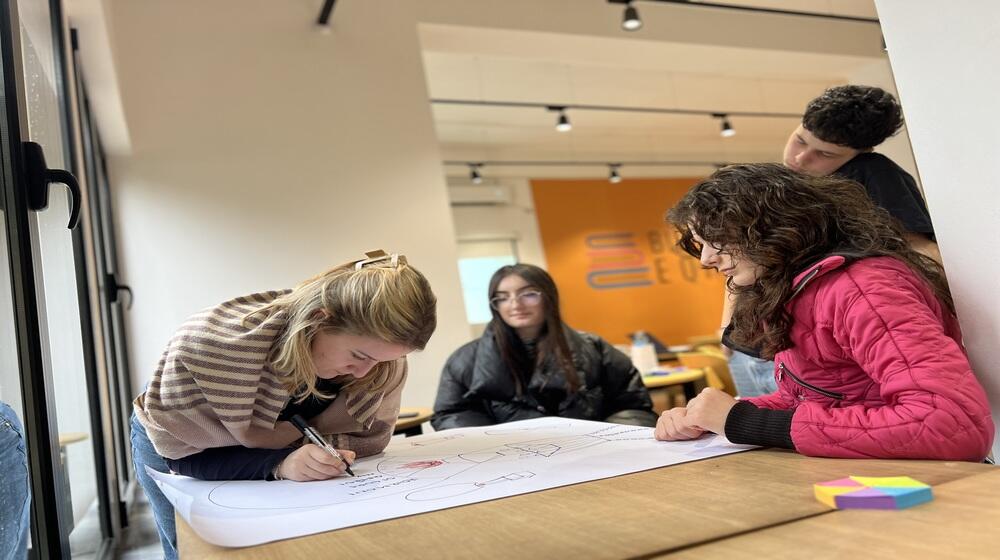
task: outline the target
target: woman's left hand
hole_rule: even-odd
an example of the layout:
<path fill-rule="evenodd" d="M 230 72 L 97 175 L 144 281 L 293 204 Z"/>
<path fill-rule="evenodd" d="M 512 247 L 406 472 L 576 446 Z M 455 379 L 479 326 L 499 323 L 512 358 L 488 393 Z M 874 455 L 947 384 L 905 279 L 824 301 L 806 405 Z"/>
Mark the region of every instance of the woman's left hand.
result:
<path fill-rule="evenodd" d="M 726 420 L 730 411 L 737 402 L 735 398 L 724 392 L 713 388 L 704 388 L 700 394 L 687 403 L 685 421 L 688 425 L 697 427 L 718 434 L 724 435 Z"/>

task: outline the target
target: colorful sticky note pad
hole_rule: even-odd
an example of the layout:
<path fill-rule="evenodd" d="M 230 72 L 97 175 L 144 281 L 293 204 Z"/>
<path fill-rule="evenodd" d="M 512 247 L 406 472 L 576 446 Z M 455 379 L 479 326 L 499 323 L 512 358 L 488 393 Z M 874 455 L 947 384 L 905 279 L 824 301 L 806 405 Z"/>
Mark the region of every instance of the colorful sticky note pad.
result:
<path fill-rule="evenodd" d="M 906 476 L 888 477 L 866 477 L 852 476 L 846 478 L 814 484 L 814 496 L 821 502 L 833 508 L 844 509 L 902 509 L 933 500 L 931 486 Z"/>

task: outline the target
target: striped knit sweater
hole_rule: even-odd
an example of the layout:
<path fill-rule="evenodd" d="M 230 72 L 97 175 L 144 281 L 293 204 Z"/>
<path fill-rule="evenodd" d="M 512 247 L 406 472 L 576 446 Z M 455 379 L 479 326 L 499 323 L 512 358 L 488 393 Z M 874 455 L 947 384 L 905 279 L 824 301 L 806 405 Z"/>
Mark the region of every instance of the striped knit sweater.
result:
<path fill-rule="evenodd" d="M 170 341 L 145 392 L 134 400 L 135 411 L 159 455 L 169 459 L 178 459 L 211 448 L 238 445 L 255 448 L 253 434 L 255 429 L 273 430 L 279 414 L 290 400 L 290 393 L 267 359 L 271 349 L 288 324 L 284 310 L 244 321 L 244 317 L 288 292 L 271 291 L 236 298 L 194 315 L 183 324 Z M 391 437 L 398 412 L 402 388 L 406 377 L 406 363 L 404 357 L 381 374 L 390 377 L 382 392 L 354 391 L 347 385 L 329 406 L 334 407 L 333 434 L 335 447 L 354 450 L 360 457 L 382 452 Z"/>

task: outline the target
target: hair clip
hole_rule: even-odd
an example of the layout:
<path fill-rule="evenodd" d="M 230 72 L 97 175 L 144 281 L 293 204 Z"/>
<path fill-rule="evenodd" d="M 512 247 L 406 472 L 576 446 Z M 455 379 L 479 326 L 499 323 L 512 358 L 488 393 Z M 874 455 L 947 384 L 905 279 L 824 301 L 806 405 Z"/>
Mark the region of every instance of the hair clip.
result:
<path fill-rule="evenodd" d="M 400 255 L 397 253 L 388 254 L 383 250 L 370 251 L 365 253 L 368 258 L 355 262 L 355 270 L 359 270 L 367 266 L 372 266 L 384 262 L 388 262 L 391 268 L 397 268 L 401 262 L 405 264 L 406 260 L 405 256 Z"/>

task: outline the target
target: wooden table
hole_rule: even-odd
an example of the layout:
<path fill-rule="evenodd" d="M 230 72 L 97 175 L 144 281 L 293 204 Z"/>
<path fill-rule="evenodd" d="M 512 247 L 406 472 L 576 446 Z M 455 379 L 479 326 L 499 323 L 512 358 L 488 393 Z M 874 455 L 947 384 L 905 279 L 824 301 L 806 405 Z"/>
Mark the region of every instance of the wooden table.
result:
<path fill-rule="evenodd" d="M 365 558 L 399 558 L 420 555 L 438 559 L 459 558 L 622 558 L 663 554 L 824 514 L 829 517 L 830 510 L 813 498 L 812 483 L 852 475 L 885 476 L 905 474 L 935 486 L 991 471 L 994 467 L 976 463 L 917 461 L 843 460 L 809 458 L 791 452 L 768 449 L 742 453 L 428 513 L 242 549 L 225 549 L 204 543 L 181 518 L 177 518 L 179 545 L 182 558 L 322 558 L 339 552 Z M 798 547 L 797 553 L 821 551 L 825 539 L 815 540 Z M 987 504 L 969 504 L 969 508 L 1000 507 L 995 501 Z M 900 512 L 883 512 L 890 516 Z"/>
<path fill-rule="evenodd" d="M 642 380 L 647 389 L 663 389 L 680 385 L 684 392 L 685 398 L 688 402 L 698 394 L 698 383 L 704 383 L 705 375 L 703 369 L 689 369 L 664 375 L 651 375 L 643 376 Z"/>
<path fill-rule="evenodd" d="M 995 558 L 1000 554 L 1000 469 L 993 467 L 980 474 L 952 481 L 933 487 L 934 500 L 930 503 L 899 511 L 859 510 L 835 510 L 778 527 L 769 528 L 717 541 L 677 553 L 659 557 L 672 559 L 728 559 L 738 557 L 775 558 L 802 558 L 804 549 L 812 551 L 811 558 L 856 558 L 875 559 L 952 558 L 958 559 Z"/>
<path fill-rule="evenodd" d="M 85 441 L 90 436 L 86 433 L 82 432 L 66 432 L 62 433 L 59 433 L 58 440 L 59 445 L 61 448 L 74 443 Z"/>
<path fill-rule="evenodd" d="M 394 430 L 394 434 L 404 434 L 406 437 L 423 434 L 422 423 L 429 421 L 433 415 L 432 409 L 419 407 L 402 407 L 400 410 L 400 416 L 415 412 L 415 416 L 405 418 L 401 417 L 397 419 Z"/>

